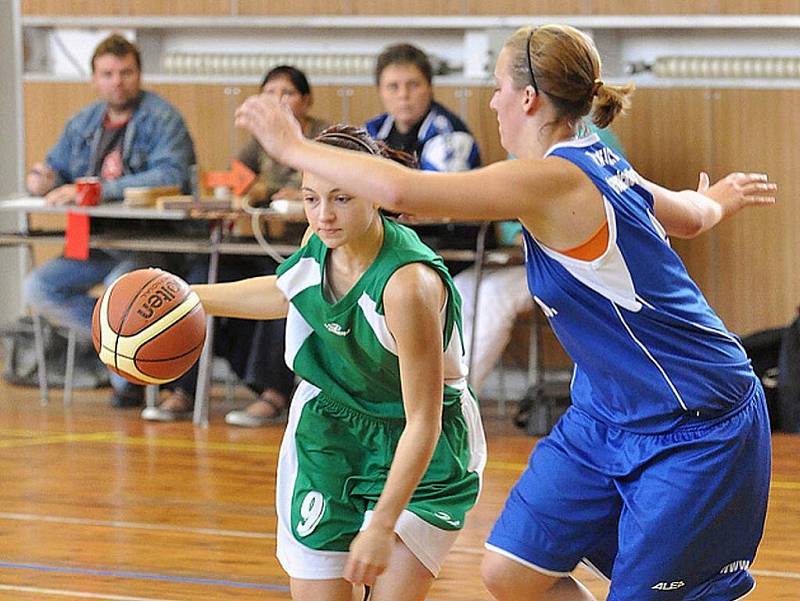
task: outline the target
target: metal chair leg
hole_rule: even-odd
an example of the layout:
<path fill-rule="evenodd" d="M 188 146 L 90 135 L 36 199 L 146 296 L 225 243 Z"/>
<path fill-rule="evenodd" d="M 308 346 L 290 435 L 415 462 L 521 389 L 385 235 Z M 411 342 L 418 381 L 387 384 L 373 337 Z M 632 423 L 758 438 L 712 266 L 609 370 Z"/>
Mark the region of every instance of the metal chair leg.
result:
<path fill-rule="evenodd" d="M 153 408 L 157 406 L 159 387 L 158 385 L 152 384 L 145 387 L 145 397 L 146 407 Z"/>
<path fill-rule="evenodd" d="M 47 405 L 49 401 L 49 396 L 46 367 L 43 330 L 41 316 L 36 312 L 32 310 L 32 316 L 34 332 L 34 342 L 37 365 L 37 375 L 39 386 L 41 405 Z"/>
<path fill-rule="evenodd" d="M 76 339 L 77 335 L 75 330 L 71 328 L 68 332 L 67 345 L 67 352 L 63 391 L 63 402 L 65 407 L 71 405 L 74 380 L 74 370 L 76 347 Z"/>

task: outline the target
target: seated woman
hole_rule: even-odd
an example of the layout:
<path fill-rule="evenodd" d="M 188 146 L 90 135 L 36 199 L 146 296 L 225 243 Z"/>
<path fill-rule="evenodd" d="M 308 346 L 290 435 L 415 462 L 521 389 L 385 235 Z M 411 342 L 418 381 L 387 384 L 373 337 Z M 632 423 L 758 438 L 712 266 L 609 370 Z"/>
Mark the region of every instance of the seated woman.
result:
<path fill-rule="evenodd" d="M 283 361 L 284 321 L 253 323 L 247 320 L 221 319 L 216 322 L 214 353 L 218 356 L 224 357 L 242 382 L 258 396 L 246 409 L 231 411 L 226 416 L 226 423 L 244 427 L 259 427 L 284 418 L 295 378 Z M 311 89 L 305 74 L 295 67 L 282 65 L 269 70 L 260 86 L 262 93 L 286 102 L 308 138 L 315 137 L 329 124 L 309 114 L 313 101 Z M 237 158 L 260 176 L 249 192 L 252 202 L 259 203 L 274 198 L 299 198 L 300 173 L 272 160 L 261 148 L 256 139 L 252 138 L 240 151 Z M 173 421 L 191 418 L 197 384 L 197 369 L 195 368 L 168 387 L 169 393 L 156 408 L 145 408 L 141 415 L 144 419 L 156 421 Z M 275 273 L 276 263 L 267 256 L 225 256 L 220 259 L 218 281 L 231 281 Z M 207 282 L 208 257 L 196 259 L 185 277 L 191 283 Z M 291 242 L 297 243 L 302 235 L 298 233 Z"/>
<path fill-rule="evenodd" d="M 291 579 L 292 598 L 343 601 L 363 598 L 363 585 L 374 587 L 375 598 L 408 601 L 424 599 L 469 510 L 477 499 L 485 457 L 485 443 L 476 400 L 467 386 L 461 339 L 460 298 L 441 259 L 422 243 L 413 231 L 382 216 L 373 198 L 352 195 L 322 178 L 306 173 L 303 179 L 304 206 L 311 229 L 306 244 L 278 268 L 278 274 L 231 283 L 193 286 L 209 315 L 265 320 L 287 318 L 286 361 L 302 380 L 295 393 L 279 457 L 277 492 L 278 534 L 277 557 Z M 316 138 L 320 143 L 410 163 L 413 158 L 376 143 L 361 129 L 337 125 Z"/>

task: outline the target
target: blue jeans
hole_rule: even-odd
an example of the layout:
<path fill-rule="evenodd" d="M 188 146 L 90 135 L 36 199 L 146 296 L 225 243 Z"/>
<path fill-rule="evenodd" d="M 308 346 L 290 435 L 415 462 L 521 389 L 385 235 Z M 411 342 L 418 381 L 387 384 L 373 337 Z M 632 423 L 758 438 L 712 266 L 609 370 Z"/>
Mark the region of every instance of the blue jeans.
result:
<path fill-rule="evenodd" d="M 98 284 L 108 285 L 125 272 L 144 267 L 166 265 L 170 258 L 160 253 L 111 253 L 93 248 L 87 260 L 76 260 L 63 257 L 52 259 L 29 273 L 24 282 L 24 296 L 26 304 L 54 325 L 75 330 L 79 337 L 91 339 L 91 317 L 96 299 L 87 293 Z M 122 377 L 112 372 L 109 377 L 115 390 L 121 390 L 127 383 Z"/>

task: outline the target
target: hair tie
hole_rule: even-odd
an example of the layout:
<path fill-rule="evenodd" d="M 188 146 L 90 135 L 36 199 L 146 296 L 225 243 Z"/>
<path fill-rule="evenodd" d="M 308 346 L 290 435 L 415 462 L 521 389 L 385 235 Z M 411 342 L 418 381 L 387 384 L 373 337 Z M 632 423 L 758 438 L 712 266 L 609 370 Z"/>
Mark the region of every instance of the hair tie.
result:
<path fill-rule="evenodd" d="M 367 152 L 373 155 L 380 155 L 379 149 L 373 147 L 367 142 L 353 135 L 343 132 L 324 132 L 316 138 L 320 141 L 326 138 L 335 138 L 347 140 L 359 145 L 367 150 Z"/>
<path fill-rule="evenodd" d="M 595 79 L 592 86 L 591 95 L 593 97 L 597 96 L 600 89 L 601 88 L 605 85 L 603 81 L 601 79 L 597 78 L 598 79 Z"/>

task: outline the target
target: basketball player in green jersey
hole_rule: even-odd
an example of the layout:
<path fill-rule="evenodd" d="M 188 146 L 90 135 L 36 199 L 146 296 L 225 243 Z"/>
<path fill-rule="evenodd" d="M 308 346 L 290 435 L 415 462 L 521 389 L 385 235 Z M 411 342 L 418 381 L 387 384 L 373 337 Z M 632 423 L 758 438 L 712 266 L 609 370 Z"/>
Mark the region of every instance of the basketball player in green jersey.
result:
<path fill-rule="evenodd" d="M 278 516 L 277 557 L 290 577 L 293 600 L 349 601 L 363 598 L 365 585 L 370 585 L 375 601 L 406 601 L 423 600 L 479 491 L 486 450 L 477 404 L 467 386 L 461 336 L 460 298 L 441 259 L 420 242 L 413 231 L 382 216 L 372 199 L 357 197 L 312 174 L 304 175 L 302 193 L 310 228 L 306 243 L 280 266 L 276 275 L 222 284 L 193 286 L 209 315 L 256 319 L 287 318 L 286 363 L 302 380 L 294 395 L 279 458 L 276 505 Z M 408 162 L 414 158 L 388 149 L 355 127 L 337 126 L 321 133 L 318 142 Z"/>

